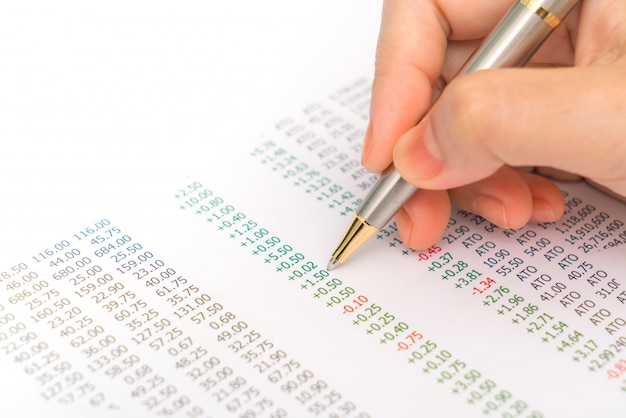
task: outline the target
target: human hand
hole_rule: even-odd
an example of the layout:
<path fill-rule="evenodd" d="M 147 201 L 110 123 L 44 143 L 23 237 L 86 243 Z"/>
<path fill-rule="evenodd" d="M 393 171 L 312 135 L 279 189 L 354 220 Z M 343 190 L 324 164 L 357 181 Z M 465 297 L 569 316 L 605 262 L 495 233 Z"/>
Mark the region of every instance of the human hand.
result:
<path fill-rule="evenodd" d="M 548 179 L 515 167 L 540 166 L 576 174 L 617 195 L 626 196 L 626 4 L 623 0 L 581 1 L 538 51 L 527 68 L 479 71 L 453 79 L 458 70 L 511 5 L 512 0 L 385 0 L 376 59 L 376 70 L 372 91 L 370 123 L 365 136 L 362 162 L 369 171 L 380 172 L 392 162 L 404 179 L 421 188 L 395 216 L 403 241 L 412 248 L 426 248 L 440 239 L 449 218 L 451 204 L 475 213 L 504 228 L 520 228 L 530 221 L 542 222 L 555 221 L 563 214 L 563 199 L 560 190 Z"/>

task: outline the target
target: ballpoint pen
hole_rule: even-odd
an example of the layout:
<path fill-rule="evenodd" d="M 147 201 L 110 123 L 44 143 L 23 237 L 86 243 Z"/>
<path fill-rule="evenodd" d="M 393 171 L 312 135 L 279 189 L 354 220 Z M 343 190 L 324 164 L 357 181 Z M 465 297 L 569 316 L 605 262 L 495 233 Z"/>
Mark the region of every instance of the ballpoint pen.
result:
<path fill-rule="evenodd" d="M 458 75 L 486 69 L 524 66 L 553 30 L 576 4 L 577 0 L 517 0 L 496 27 L 459 71 Z M 398 210 L 418 189 L 404 180 L 391 165 L 381 175 L 378 181 L 355 213 L 339 244 L 331 256 L 327 269 L 330 270 L 342 263 L 359 247 L 388 223 Z"/>

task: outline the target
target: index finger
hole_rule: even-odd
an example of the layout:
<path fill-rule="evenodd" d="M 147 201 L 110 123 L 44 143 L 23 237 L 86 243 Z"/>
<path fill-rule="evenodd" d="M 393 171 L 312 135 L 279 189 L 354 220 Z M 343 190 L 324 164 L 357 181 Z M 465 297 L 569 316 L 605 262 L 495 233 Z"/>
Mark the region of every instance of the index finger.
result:
<path fill-rule="evenodd" d="M 370 108 L 370 123 L 366 135 L 361 163 L 371 172 L 380 172 L 391 163 L 393 146 L 399 137 L 418 122 L 431 106 L 433 85 L 439 78 L 446 54 L 447 39 L 464 40 L 484 37 L 500 18 L 511 4 L 510 0 L 471 1 L 462 0 L 385 0 L 383 7 L 382 20 L 377 49 L 375 71 Z"/>

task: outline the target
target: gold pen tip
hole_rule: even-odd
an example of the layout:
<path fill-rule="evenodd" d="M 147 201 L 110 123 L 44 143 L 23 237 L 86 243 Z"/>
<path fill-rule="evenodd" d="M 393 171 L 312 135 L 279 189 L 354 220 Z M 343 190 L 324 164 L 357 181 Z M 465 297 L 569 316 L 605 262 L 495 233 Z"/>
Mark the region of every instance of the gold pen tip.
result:
<path fill-rule="evenodd" d="M 338 267 L 339 263 L 337 259 L 333 258 L 331 258 L 327 266 L 327 270 L 333 270 L 337 265 Z"/>
<path fill-rule="evenodd" d="M 355 213 L 339 244 L 331 256 L 330 262 L 328 263 L 327 270 L 331 270 L 346 261 L 347 258 L 362 244 L 373 235 L 375 234 L 378 229 L 370 224 L 356 212 Z"/>

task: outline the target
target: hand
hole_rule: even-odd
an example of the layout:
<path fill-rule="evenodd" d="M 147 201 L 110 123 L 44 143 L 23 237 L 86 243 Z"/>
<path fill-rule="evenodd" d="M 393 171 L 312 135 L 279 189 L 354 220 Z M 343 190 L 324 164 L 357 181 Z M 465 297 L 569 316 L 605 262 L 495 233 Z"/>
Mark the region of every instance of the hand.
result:
<path fill-rule="evenodd" d="M 369 123 L 361 161 L 368 170 L 379 173 L 392 162 L 404 179 L 421 188 L 398 213 L 396 219 L 403 241 L 412 248 L 427 248 L 439 239 L 448 221 L 451 205 L 476 213 L 505 228 L 520 228 L 530 221 L 545 222 L 557 220 L 563 214 L 563 198 L 558 188 L 545 177 L 519 169 L 526 166 L 541 166 L 576 174 L 617 195 L 626 196 L 626 2 L 622 0 L 581 1 L 547 40 L 525 69 L 485 70 L 454 78 L 458 70 L 511 5 L 512 0 L 385 0 L 377 52 Z"/>

